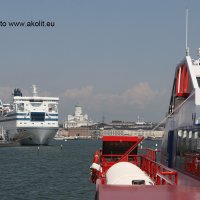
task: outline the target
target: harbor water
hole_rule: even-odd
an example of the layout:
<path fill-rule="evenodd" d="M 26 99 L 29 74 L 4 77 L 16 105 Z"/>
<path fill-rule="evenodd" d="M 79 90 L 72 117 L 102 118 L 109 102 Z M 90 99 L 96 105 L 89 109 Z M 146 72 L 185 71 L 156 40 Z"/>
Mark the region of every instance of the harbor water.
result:
<path fill-rule="evenodd" d="M 49 146 L 28 146 L 6 147 L 0 147 L 0 186 L 1 184 L 0 197 L 1 200 L 10 200 L 14 199 L 25 200 L 39 199 L 44 200 L 93 200 L 95 193 L 95 185 L 90 182 L 90 173 L 89 168 L 92 162 L 94 152 L 101 147 L 101 140 L 76 140 L 60 141 L 52 140 Z M 155 148 L 155 144 L 158 143 L 158 150 L 160 147 L 160 141 L 145 140 L 142 145 L 145 147 Z"/>

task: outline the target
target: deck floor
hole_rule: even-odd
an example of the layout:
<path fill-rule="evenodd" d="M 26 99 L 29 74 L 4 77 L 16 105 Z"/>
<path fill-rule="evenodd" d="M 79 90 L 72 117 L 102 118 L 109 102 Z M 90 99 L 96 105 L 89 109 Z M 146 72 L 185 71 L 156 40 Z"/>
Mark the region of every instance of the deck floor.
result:
<path fill-rule="evenodd" d="M 143 200 L 151 199 L 154 200 L 199 200 L 200 198 L 200 188 L 198 187 L 190 187 L 192 188 L 179 186 L 178 187 L 168 186 L 138 186 L 130 187 L 132 186 L 127 187 L 119 186 L 111 186 L 101 185 L 99 189 L 99 200 L 112 200 L 110 199 L 119 200 L 136 200 L 134 199 Z"/>
<path fill-rule="evenodd" d="M 193 178 L 183 174 L 179 172 L 178 175 L 178 186 L 171 186 L 167 185 L 161 186 L 163 185 L 157 186 L 119 186 L 103 185 L 99 185 L 99 200 L 109 200 L 113 199 L 118 200 L 145 200 L 149 199 L 156 200 L 200 200 L 200 181 L 197 180 Z"/>
<path fill-rule="evenodd" d="M 178 184 L 179 186 L 192 187 L 200 187 L 200 180 L 198 180 L 189 176 L 186 175 L 180 172 L 178 172 Z"/>

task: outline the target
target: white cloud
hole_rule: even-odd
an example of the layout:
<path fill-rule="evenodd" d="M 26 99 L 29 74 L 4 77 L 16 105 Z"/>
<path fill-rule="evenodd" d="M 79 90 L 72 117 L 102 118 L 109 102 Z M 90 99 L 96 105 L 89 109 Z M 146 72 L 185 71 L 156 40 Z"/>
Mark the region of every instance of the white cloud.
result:
<path fill-rule="evenodd" d="M 64 96 L 68 98 L 73 99 L 80 98 L 80 99 L 88 97 L 92 94 L 93 90 L 93 86 L 87 86 L 83 87 L 79 89 L 68 89 L 64 92 Z"/>
<path fill-rule="evenodd" d="M 148 104 L 155 98 L 159 95 L 159 92 L 155 90 L 152 89 L 147 82 L 142 82 L 130 88 L 123 92 L 123 94 L 121 96 L 123 103 L 125 104 L 142 106 L 142 107 Z"/>
<path fill-rule="evenodd" d="M 112 93 L 101 93 L 95 92 L 94 87 L 92 86 L 85 86 L 79 89 L 69 89 L 64 92 L 64 96 L 70 99 L 74 99 L 79 101 L 92 102 L 93 106 L 98 106 L 98 104 L 105 105 L 113 106 L 117 105 L 120 106 L 125 105 L 129 105 L 134 106 L 132 105 L 138 106 L 142 108 L 149 104 L 155 99 L 159 96 L 163 96 L 164 94 L 158 91 L 151 88 L 147 82 L 142 82 L 125 90 L 120 93 L 115 94 L 111 92 Z"/>
<path fill-rule="evenodd" d="M 128 88 L 116 93 L 112 92 L 100 92 L 96 90 L 93 86 L 84 86 L 80 88 L 70 89 L 66 90 L 64 94 L 65 98 L 61 97 L 63 105 L 64 110 L 68 112 L 73 109 L 73 107 L 77 101 L 82 105 L 86 112 L 90 115 L 96 116 L 96 119 L 100 119 L 103 113 L 106 115 L 107 119 L 111 120 L 115 119 L 124 120 L 124 119 L 131 120 L 136 120 L 138 115 L 142 115 L 146 119 L 152 120 L 153 116 L 157 120 L 165 111 L 167 102 L 166 98 L 168 93 L 165 89 L 157 90 L 151 87 L 148 82 L 141 82 Z M 153 110 L 156 112 L 152 114 Z"/>

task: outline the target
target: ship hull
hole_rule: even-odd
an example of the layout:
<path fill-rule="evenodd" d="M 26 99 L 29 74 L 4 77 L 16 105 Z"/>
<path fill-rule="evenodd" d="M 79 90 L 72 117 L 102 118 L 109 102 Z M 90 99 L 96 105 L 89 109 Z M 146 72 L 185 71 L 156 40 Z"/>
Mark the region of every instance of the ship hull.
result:
<path fill-rule="evenodd" d="M 50 139 L 51 139 L 55 136 L 57 131 L 58 131 L 58 128 L 42 127 L 30 127 L 28 128 L 27 127 L 23 128 L 17 129 L 18 134 L 18 138 L 14 139 L 16 140 L 22 145 L 48 145 Z"/>

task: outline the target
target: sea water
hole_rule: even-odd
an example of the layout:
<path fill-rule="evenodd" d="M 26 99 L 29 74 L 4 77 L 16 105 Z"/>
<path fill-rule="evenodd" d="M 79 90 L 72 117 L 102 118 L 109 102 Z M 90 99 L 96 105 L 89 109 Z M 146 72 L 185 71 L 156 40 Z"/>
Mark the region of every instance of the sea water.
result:
<path fill-rule="evenodd" d="M 25 200 L 33 199 L 38 200 L 93 200 L 95 193 L 95 185 L 90 182 L 90 172 L 89 168 L 92 162 L 94 152 L 101 147 L 101 140 L 76 140 L 60 141 L 52 140 L 49 146 L 28 146 L 6 147 L 0 147 L 0 200 L 10 200 L 14 199 Z M 143 147 L 148 147 L 155 148 L 155 143 L 158 143 L 158 150 L 160 146 L 160 141 L 155 141 L 147 140 L 143 142 Z"/>

